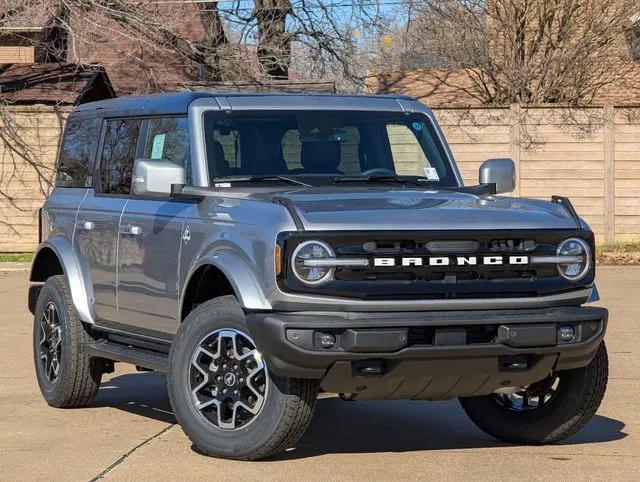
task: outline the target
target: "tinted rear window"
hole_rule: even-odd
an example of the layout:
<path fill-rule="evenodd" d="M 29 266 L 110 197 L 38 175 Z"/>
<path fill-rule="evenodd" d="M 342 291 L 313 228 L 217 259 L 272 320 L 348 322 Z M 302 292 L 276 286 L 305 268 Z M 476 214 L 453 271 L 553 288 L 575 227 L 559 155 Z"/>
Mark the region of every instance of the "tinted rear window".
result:
<path fill-rule="evenodd" d="M 107 124 L 100 166 L 102 192 L 114 194 L 130 194 L 131 181 L 133 166 L 135 160 L 141 123 L 140 119 L 121 119 L 108 121 Z"/>
<path fill-rule="evenodd" d="M 100 125 L 101 119 L 71 119 L 67 123 L 58 162 L 56 182 L 56 187 L 91 187 L 95 153 L 99 139 Z"/>

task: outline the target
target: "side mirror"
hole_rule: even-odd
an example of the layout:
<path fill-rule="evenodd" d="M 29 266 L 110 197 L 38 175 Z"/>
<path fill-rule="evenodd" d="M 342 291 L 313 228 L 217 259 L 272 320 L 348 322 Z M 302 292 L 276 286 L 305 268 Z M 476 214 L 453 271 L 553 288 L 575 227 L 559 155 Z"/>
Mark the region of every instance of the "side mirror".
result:
<path fill-rule="evenodd" d="M 495 188 L 496 194 L 512 192 L 515 188 L 516 182 L 516 178 L 515 165 L 513 160 L 509 158 L 493 158 L 485 161 L 481 166 L 479 172 L 479 180 L 480 184 L 495 184 Z"/>
<path fill-rule="evenodd" d="M 134 194 L 142 196 L 156 196 L 169 197 L 171 194 L 171 188 L 172 184 L 184 184 L 186 176 L 184 167 L 179 166 L 170 161 L 157 159 L 137 159 L 134 164 L 132 180 Z"/>

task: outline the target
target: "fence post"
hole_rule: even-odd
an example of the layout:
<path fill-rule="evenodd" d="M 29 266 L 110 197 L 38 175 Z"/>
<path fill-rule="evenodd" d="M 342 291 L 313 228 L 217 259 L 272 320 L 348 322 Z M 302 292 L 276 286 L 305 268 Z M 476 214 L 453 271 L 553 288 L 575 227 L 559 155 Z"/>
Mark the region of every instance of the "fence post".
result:
<path fill-rule="evenodd" d="M 516 186 L 513 195 L 517 197 L 520 196 L 521 189 L 520 162 L 520 135 L 521 129 L 520 125 L 521 109 L 520 104 L 510 104 L 510 134 L 509 138 L 510 146 L 510 156 L 513 160 L 515 164 L 516 176 Z"/>
<path fill-rule="evenodd" d="M 603 132 L 604 154 L 604 242 L 608 244 L 615 242 L 615 143 L 614 116 L 615 112 L 613 104 L 606 104 L 603 108 Z"/>

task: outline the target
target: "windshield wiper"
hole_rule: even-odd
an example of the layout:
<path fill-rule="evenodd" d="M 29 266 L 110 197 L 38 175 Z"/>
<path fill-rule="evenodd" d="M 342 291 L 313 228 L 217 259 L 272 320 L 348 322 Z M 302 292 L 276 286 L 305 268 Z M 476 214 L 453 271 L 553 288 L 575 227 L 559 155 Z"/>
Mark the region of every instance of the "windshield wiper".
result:
<path fill-rule="evenodd" d="M 334 183 L 349 182 L 383 182 L 390 181 L 400 183 L 404 185 L 409 184 L 418 186 L 425 187 L 425 184 L 417 181 L 399 176 L 385 175 L 380 175 L 370 176 L 364 175 L 366 176 L 339 176 L 334 179 Z"/>
<path fill-rule="evenodd" d="M 227 182 L 249 182 L 272 181 L 279 181 L 287 183 L 293 185 L 305 187 L 310 187 L 312 186 L 301 181 L 296 180 L 289 177 L 277 175 L 257 175 L 253 176 L 232 176 L 216 178 L 214 179 L 214 183 Z"/>

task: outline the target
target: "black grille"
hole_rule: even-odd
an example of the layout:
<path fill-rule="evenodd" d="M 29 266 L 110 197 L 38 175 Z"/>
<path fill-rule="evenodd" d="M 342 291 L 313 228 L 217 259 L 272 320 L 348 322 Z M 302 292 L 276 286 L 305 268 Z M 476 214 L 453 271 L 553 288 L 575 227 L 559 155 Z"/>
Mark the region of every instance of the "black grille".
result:
<path fill-rule="evenodd" d="M 488 249 L 493 252 L 510 253 L 522 253 L 531 252 L 535 250 L 537 246 L 535 239 L 495 239 L 488 242 Z"/>
<path fill-rule="evenodd" d="M 436 256 L 456 258 L 460 256 L 475 256 L 481 258 L 488 256 L 518 256 L 555 255 L 558 244 L 570 237 L 583 237 L 593 247 L 593 235 L 590 231 L 574 230 L 561 231 L 542 230 L 533 232 L 517 231 L 504 232 L 486 231 L 375 233 L 300 232 L 284 235 L 282 242 L 285 254 L 285 275 L 279 280 L 282 290 L 371 300 L 400 299 L 446 299 L 531 297 L 574 289 L 593 283 L 593 272 L 579 282 L 571 282 L 558 275 L 555 264 L 512 264 L 492 265 L 484 263 L 440 266 L 401 266 L 401 260 L 406 257 L 418 257 L 425 259 Z M 371 260 L 368 267 L 341 267 L 336 269 L 334 279 L 321 286 L 309 287 L 297 280 L 288 267 L 289 257 L 298 244 L 308 239 L 319 239 L 332 246 L 338 258 L 367 258 Z M 388 257 L 397 261 L 395 266 L 374 267 L 373 260 L 379 257 Z"/>

